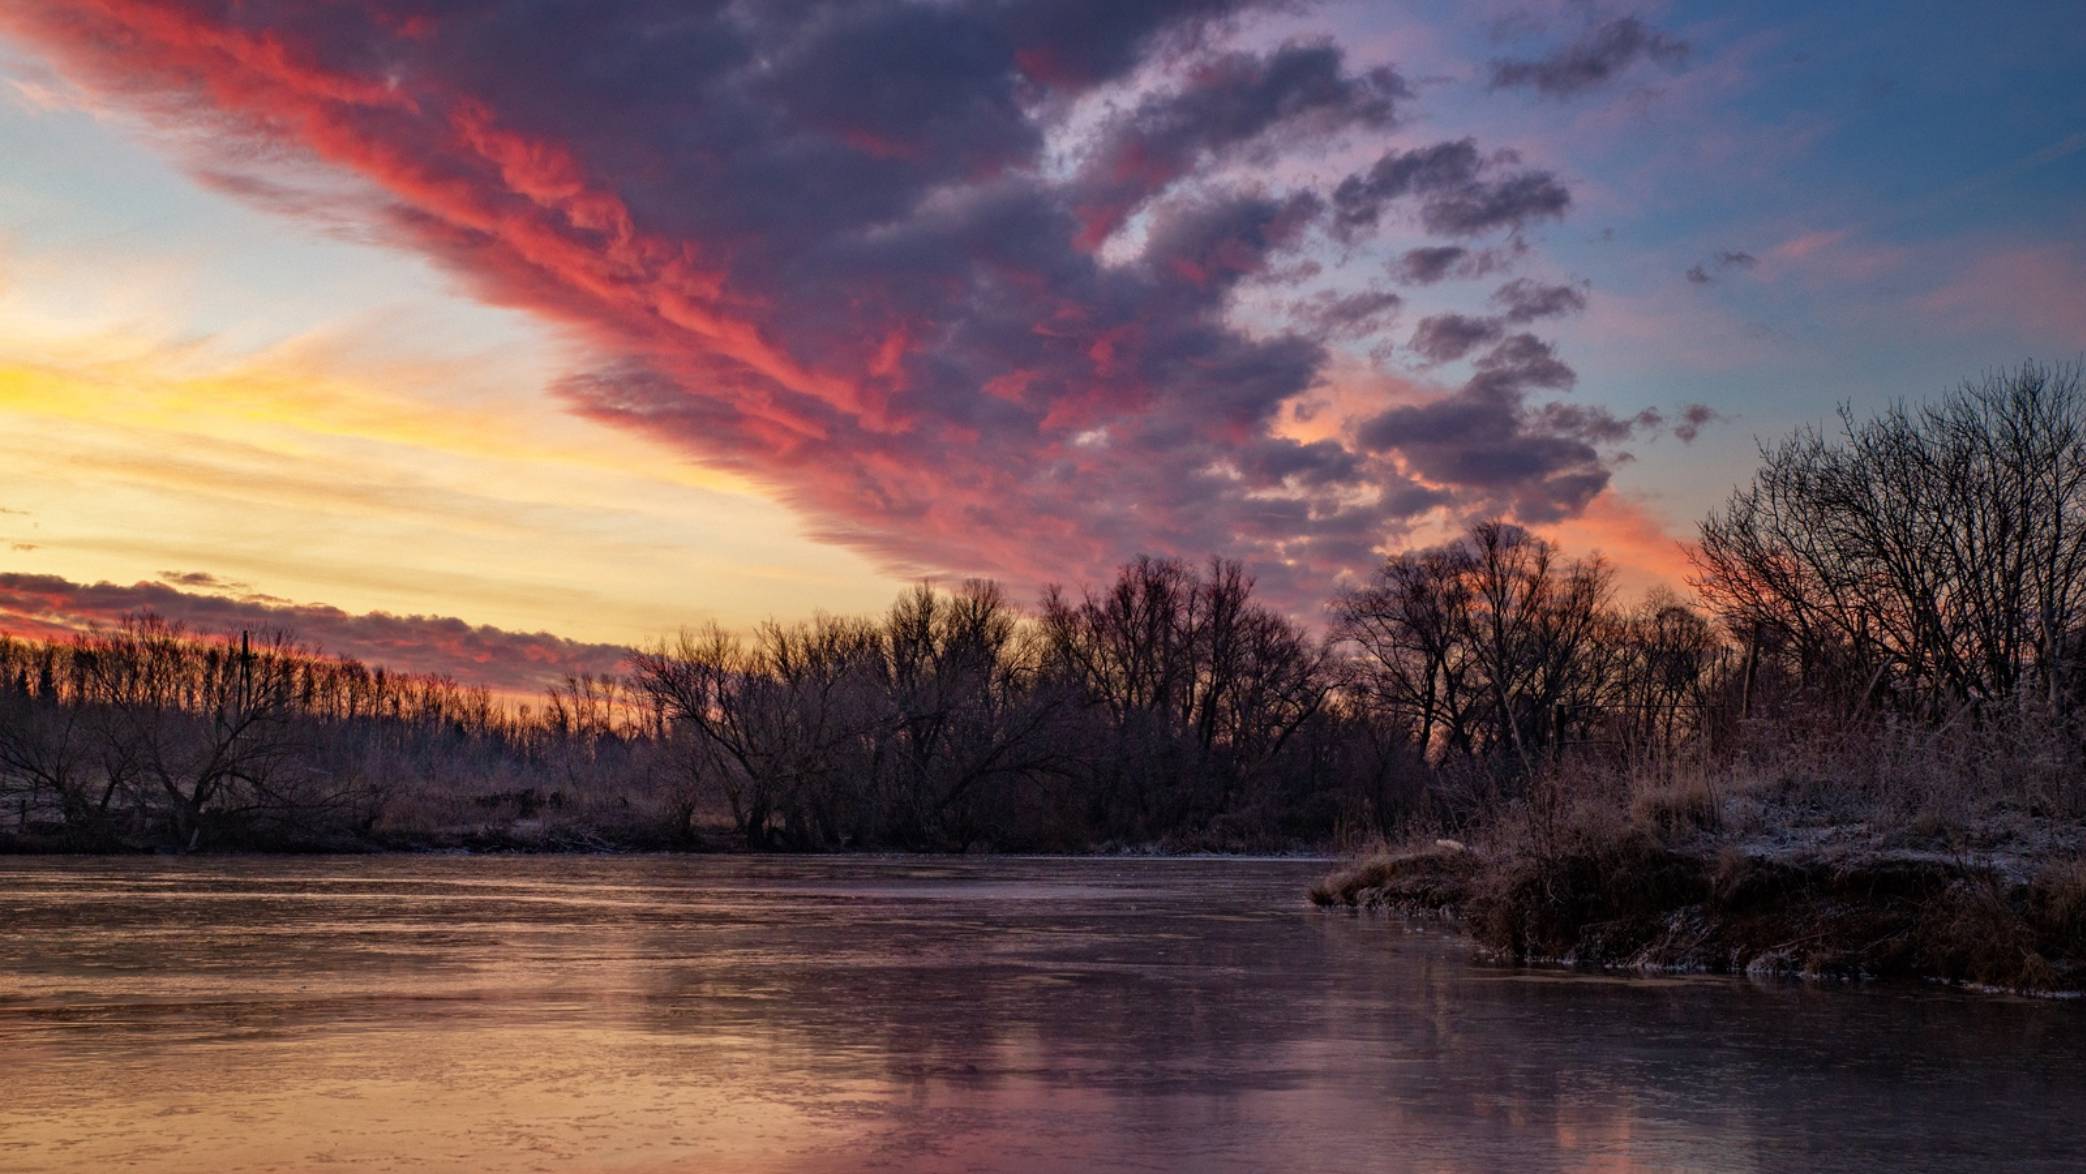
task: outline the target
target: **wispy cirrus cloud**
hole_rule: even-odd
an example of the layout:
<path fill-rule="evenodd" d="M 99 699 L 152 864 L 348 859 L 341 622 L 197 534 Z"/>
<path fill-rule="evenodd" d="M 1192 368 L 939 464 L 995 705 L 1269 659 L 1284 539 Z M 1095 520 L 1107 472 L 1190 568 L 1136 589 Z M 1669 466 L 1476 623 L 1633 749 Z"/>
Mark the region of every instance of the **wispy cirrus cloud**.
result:
<path fill-rule="evenodd" d="M 1918 309 L 1945 328 L 2001 330 L 2027 338 L 2048 338 L 2059 344 L 2086 349 L 2086 248 L 2074 243 L 2053 246 L 2008 244 L 1976 252 L 1949 278 L 1916 300 Z"/>

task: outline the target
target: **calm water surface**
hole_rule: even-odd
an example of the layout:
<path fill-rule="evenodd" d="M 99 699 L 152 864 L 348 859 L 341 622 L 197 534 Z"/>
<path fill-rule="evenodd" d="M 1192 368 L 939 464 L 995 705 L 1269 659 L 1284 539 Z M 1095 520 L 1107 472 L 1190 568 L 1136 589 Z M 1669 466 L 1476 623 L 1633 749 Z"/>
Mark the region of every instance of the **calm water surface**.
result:
<path fill-rule="evenodd" d="M 1483 967 L 1456 938 L 1382 919 L 1311 911 L 1300 894 L 1324 865 L 1295 861 L 565 858 L 0 860 L 0 1169 L 910 1170 L 1811 1169 L 2079 1169 L 2086 1160 L 2086 1008 L 1910 990 L 1831 991 L 1720 980 L 1609 979 Z"/>

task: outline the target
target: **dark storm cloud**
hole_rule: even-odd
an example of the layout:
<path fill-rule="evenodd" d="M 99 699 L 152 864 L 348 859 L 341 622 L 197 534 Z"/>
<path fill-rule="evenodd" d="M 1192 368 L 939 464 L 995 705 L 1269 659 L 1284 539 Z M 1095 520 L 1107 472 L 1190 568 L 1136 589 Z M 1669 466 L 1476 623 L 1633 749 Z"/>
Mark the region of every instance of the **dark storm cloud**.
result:
<path fill-rule="evenodd" d="M 1688 44 L 1646 25 L 1633 15 L 1606 22 L 1588 31 L 1583 37 L 1537 59 L 1496 59 L 1491 66 L 1491 84 L 1494 89 L 1528 88 L 1555 98 L 1569 98 L 1600 87 L 1640 61 L 1652 61 L 1674 67 L 1684 63 L 1690 51 Z"/>

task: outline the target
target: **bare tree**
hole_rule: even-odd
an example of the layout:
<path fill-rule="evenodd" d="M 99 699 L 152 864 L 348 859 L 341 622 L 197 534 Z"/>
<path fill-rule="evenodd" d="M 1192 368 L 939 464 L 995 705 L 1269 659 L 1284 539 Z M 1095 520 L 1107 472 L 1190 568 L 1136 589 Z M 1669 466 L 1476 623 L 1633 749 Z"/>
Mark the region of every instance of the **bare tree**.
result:
<path fill-rule="evenodd" d="M 242 633 L 237 642 L 192 639 L 181 627 L 147 615 L 130 619 L 113 631 L 81 637 L 73 651 L 82 668 L 86 699 L 107 711 L 104 734 L 134 766 L 141 783 L 158 788 L 165 799 L 176 842 L 188 850 L 201 845 L 210 816 L 289 808 L 300 801 L 294 776 L 295 732 L 290 720 L 296 695 L 298 651 L 285 633 L 268 635 L 256 647 L 251 635 Z"/>
<path fill-rule="evenodd" d="M 2052 709 L 2071 699 L 2086 608 L 2086 402 L 2077 368 L 2029 365 L 1965 387 L 1936 403 L 1916 408 L 1898 405 L 1867 421 L 1843 409 L 1837 438 L 1808 429 L 1764 448 L 1757 478 L 1704 523 L 1695 559 L 1695 585 L 1732 630 L 1790 649 L 1800 681 L 1854 706 L 1885 705 L 1934 721 L 2034 699 Z"/>

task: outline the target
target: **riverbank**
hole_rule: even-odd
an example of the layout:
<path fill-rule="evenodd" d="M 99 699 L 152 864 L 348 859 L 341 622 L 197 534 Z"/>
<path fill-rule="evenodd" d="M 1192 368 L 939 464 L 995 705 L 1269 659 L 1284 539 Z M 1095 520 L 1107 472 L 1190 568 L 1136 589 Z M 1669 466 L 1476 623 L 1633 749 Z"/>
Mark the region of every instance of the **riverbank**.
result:
<path fill-rule="evenodd" d="M 2086 991 L 2086 866 L 2079 827 L 2027 826 L 1973 845 L 1937 830 L 1923 842 L 1902 830 L 1883 834 L 1867 824 L 1788 826 L 1771 835 L 1664 831 L 1632 818 L 1592 819 L 1581 816 L 1539 837 L 1523 826 L 1479 844 L 1441 840 L 1374 855 L 1336 870 L 1311 890 L 1319 906 L 1385 910 L 1449 919 L 1495 956 L 1516 961 L 1624 970 L 1729 973 L 1826 979 L 1919 978 L 2022 993 L 2074 996 Z"/>
<path fill-rule="evenodd" d="M 198 849 L 178 854 L 203 856 L 572 855 L 661 854 L 804 857 L 826 855 L 1166 857 L 1335 859 L 1326 845 L 1223 833 L 1178 834 L 1150 842 L 1107 840 L 1087 843 L 1065 840 L 1042 845 L 975 842 L 962 848 L 873 843 L 804 850 L 780 841 L 763 848 L 751 845 L 743 833 L 726 822 L 685 824 L 654 818 L 602 818 L 603 813 L 541 806 L 530 816 L 498 815 L 476 821 L 413 821 L 351 829 L 333 825 L 220 826 Z M 118 834 L 86 835 L 55 825 L 0 831 L 0 856 L 136 856 L 174 854 L 180 850 L 163 837 Z"/>

